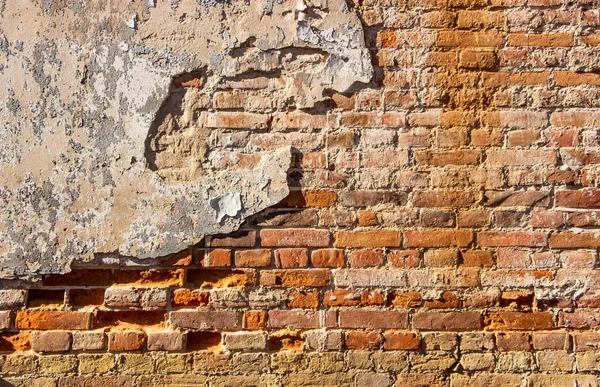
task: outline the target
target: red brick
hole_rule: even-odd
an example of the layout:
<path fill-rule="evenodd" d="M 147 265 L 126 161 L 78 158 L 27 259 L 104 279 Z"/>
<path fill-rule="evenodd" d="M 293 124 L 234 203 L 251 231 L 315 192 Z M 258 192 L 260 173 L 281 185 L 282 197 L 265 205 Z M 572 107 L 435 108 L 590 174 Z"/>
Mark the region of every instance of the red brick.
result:
<path fill-rule="evenodd" d="M 312 252 L 311 257 L 311 262 L 314 267 L 324 268 L 325 267 L 334 268 L 339 267 L 343 267 L 345 263 L 344 255 L 344 250 L 336 249 L 320 249 Z"/>
<path fill-rule="evenodd" d="M 141 307 L 141 299 L 142 291 L 136 288 L 116 286 L 106 289 L 105 296 L 105 302 L 106 306 L 111 307 L 120 307 L 124 308 L 129 307 Z"/>
<path fill-rule="evenodd" d="M 577 329 L 589 329 L 596 328 L 600 326 L 600 312 L 590 311 L 577 311 L 573 312 L 559 312 L 559 326 L 568 328 Z"/>
<path fill-rule="evenodd" d="M 437 191 L 418 191 L 414 193 L 413 202 L 415 207 L 453 208 L 468 207 L 474 205 L 479 200 L 479 196 L 478 192 L 466 191 L 435 190 Z"/>
<path fill-rule="evenodd" d="M 531 350 L 531 337 L 529 333 L 521 332 L 500 332 L 496 334 L 496 345 L 499 351 L 527 351 Z"/>
<path fill-rule="evenodd" d="M 361 295 L 358 291 L 350 290 L 339 289 L 335 289 L 324 294 L 323 302 L 325 306 L 356 306 L 360 304 L 360 299 Z"/>
<path fill-rule="evenodd" d="M 450 308 L 458 308 L 460 303 L 458 298 L 455 293 L 449 291 L 445 291 L 435 299 L 426 300 L 424 304 L 425 308 L 433 309 Z"/>
<path fill-rule="evenodd" d="M 18 309 L 25 306 L 27 297 L 27 291 L 19 289 L 0 289 L 0 309 Z"/>
<path fill-rule="evenodd" d="M 579 227 L 600 226 L 600 211 L 579 211 L 575 212 L 567 213 L 567 225 L 572 226 Z"/>
<path fill-rule="evenodd" d="M 380 225 L 377 218 L 377 214 L 375 212 L 368 210 L 358 210 L 357 213 L 357 219 L 359 227 L 367 227 Z"/>
<path fill-rule="evenodd" d="M 166 311 L 162 310 L 100 310 L 95 310 L 94 317 L 94 328 L 109 327 L 118 327 L 125 324 L 131 325 L 148 326 L 158 326 L 164 324 L 166 317 Z"/>
<path fill-rule="evenodd" d="M 386 350 L 419 350 L 419 338 L 416 333 L 412 332 L 392 331 L 387 331 L 383 333 L 384 341 L 383 348 Z"/>
<path fill-rule="evenodd" d="M 170 312 L 169 320 L 171 325 L 177 328 L 199 330 L 207 330 L 211 329 L 226 330 L 230 330 L 240 328 L 240 313 L 235 311 L 207 311 L 197 310 L 193 311 L 183 310 Z"/>
<path fill-rule="evenodd" d="M 549 191 L 486 191 L 485 196 L 486 197 L 485 206 L 512 207 L 519 206 L 530 207 L 534 206 L 538 207 L 549 206 Z"/>
<path fill-rule="evenodd" d="M 570 349 L 570 342 L 568 333 L 564 332 L 534 332 L 533 335 L 533 348 L 536 350 L 566 350 Z"/>
<path fill-rule="evenodd" d="M 264 229 L 260 234 L 262 246 L 267 247 L 328 247 L 330 242 L 330 235 L 328 230 L 317 230 L 295 229 Z"/>
<path fill-rule="evenodd" d="M 243 250 L 235 252 L 235 265 L 238 267 L 266 267 L 271 265 L 271 250 L 265 249 L 256 249 L 254 250 Z"/>
<path fill-rule="evenodd" d="M 175 331 L 171 331 L 157 332 L 152 331 L 148 333 L 148 337 L 147 342 L 148 350 L 167 351 L 181 351 L 185 350 L 186 346 L 186 338 L 184 333 Z"/>
<path fill-rule="evenodd" d="M 551 124 L 555 127 L 571 127 L 580 128 L 592 125 L 597 121 L 600 116 L 598 112 L 592 111 L 556 111 L 551 116 Z"/>
<path fill-rule="evenodd" d="M 275 263 L 277 268 L 288 269 L 293 268 L 308 267 L 308 258 L 307 249 L 301 248 L 290 248 L 288 249 L 279 249 L 275 250 Z"/>
<path fill-rule="evenodd" d="M 126 331 L 122 332 L 108 332 L 108 350 L 113 352 L 132 351 L 139 351 L 143 350 L 145 342 L 145 335 L 143 332 L 133 331 Z"/>
<path fill-rule="evenodd" d="M 487 231 L 477 233 L 477 242 L 479 246 L 486 247 L 509 247 L 513 246 L 534 247 L 541 247 L 546 245 L 547 234 L 542 232 L 511 231 Z"/>
<path fill-rule="evenodd" d="M 346 348 L 351 349 L 376 349 L 380 347 L 382 342 L 381 334 L 378 332 L 352 331 L 345 331 L 345 344 Z"/>
<path fill-rule="evenodd" d="M 374 206 L 380 204 L 386 204 L 405 205 L 408 197 L 407 193 L 402 191 L 375 191 L 353 190 L 348 190 L 340 193 L 340 200 L 342 205 L 346 207 L 363 207 Z"/>
<path fill-rule="evenodd" d="M 240 231 L 229 235 L 224 235 L 212 236 L 208 244 L 208 247 L 252 247 L 256 246 L 257 231 Z"/>
<path fill-rule="evenodd" d="M 0 331 L 10 330 L 12 323 L 12 316 L 11 311 L 0 311 Z"/>
<path fill-rule="evenodd" d="M 36 352 L 66 352 L 70 350 L 71 344 L 71 336 L 69 332 L 59 331 L 48 331 L 46 332 L 34 332 L 32 339 L 32 349 Z"/>
<path fill-rule="evenodd" d="M 271 328 L 280 328 L 303 329 L 315 329 L 320 327 L 319 316 L 318 311 L 310 310 L 302 310 L 294 309 L 292 310 L 270 310 L 268 313 L 268 326 Z"/>
<path fill-rule="evenodd" d="M 435 230 L 419 231 L 404 231 L 404 243 L 405 247 L 466 247 L 473 241 L 473 234 L 471 231 Z"/>
<path fill-rule="evenodd" d="M 388 254 L 388 260 L 392 266 L 397 267 L 418 267 L 420 263 L 420 254 L 418 250 L 391 250 Z"/>
<path fill-rule="evenodd" d="M 535 145 L 539 143 L 541 139 L 541 130 L 526 130 L 513 130 L 508 133 L 507 142 L 507 147 L 522 147 L 531 146 Z"/>
<path fill-rule="evenodd" d="M 529 224 L 533 227 L 546 228 L 556 228 L 560 227 L 563 223 L 563 213 L 555 211 L 534 211 L 532 212 Z"/>
<path fill-rule="evenodd" d="M 227 249 L 212 249 L 205 258 L 202 263 L 202 266 L 207 267 L 227 267 L 231 266 L 232 259 L 231 258 L 232 254 L 231 250 Z"/>
<path fill-rule="evenodd" d="M 572 232 L 559 232 L 551 235 L 548 241 L 549 248 L 587 248 L 591 249 L 600 248 L 600 234 L 593 232 L 582 232 L 578 233 Z"/>
<path fill-rule="evenodd" d="M 385 306 L 385 295 L 380 292 L 376 290 L 363 290 L 361 294 L 361 304 L 364 306 Z"/>
<path fill-rule="evenodd" d="M 470 267 L 488 267 L 493 264 L 493 260 L 491 252 L 483 250 L 470 250 L 462 252 L 462 262 L 463 266 Z"/>
<path fill-rule="evenodd" d="M 335 233 L 334 242 L 334 247 L 343 248 L 361 247 L 365 248 L 372 247 L 399 247 L 401 243 L 401 235 L 399 231 L 395 230 L 371 230 L 367 231 L 340 231 Z"/>
<path fill-rule="evenodd" d="M 412 324 L 414 329 L 427 330 L 454 331 L 478 330 L 482 327 L 481 314 L 477 312 L 418 312 L 413 315 Z"/>
<path fill-rule="evenodd" d="M 339 311 L 339 320 L 341 329 L 342 328 L 375 329 L 406 329 L 408 326 L 408 313 L 404 311 L 372 310 L 362 309 L 364 310 L 343 310 Z"/>
<path fill-rule="evenodd" d="M 580 333 L 578 332 L 573 334 L 573 347 L 574 351 L 578 352 L 589 351 L 598 351 L 598 347 L 600 347 L 600 333 L 596 332 L 586 332 Z"/>
<path fill-rule="evenodd" d="M 573 250 L 575 251 L 563 251 L 560 255 L 561 260 L 563 263 L 563 267 L 570 268 L 586 268 L 593 269 L 596 265 L 597 259 L 597 255 L 595 251 Z"/>
<path fill-rule="evenodd" d="M 490 312 L 486 315 L 485 324 L 489 330 L 536 330 L 553 329 L 554 325 L 551 313 L 545 312 Z"/>
<path fill-rule="evenodd" d="M 529 251 L 519 250 L 513 250 L 511 249 L 507 250 L 503 249 L 497 251 L 497 266 L 500 268 L 527 268 L 531 266 L 531 254 Z"/>
<path fill-rule="evenodd" d="M 72 337 L 72 350 L 77 351 L 89 351 L 106 350 L 106 340 L 104 331 L 80 331 L 78 332 L 73 332 Z"/>
<path fill-rule="evenodd" d="M 437 250 L 427 250 L 424 254 L 424 262 L 426 266 L 433 267 L 453 267 L 457 266 L 458 260 L 458 251 L 451 249 L 445 249 L 441 250 L 435 249 Z"/>
<path fill-rule="evenodd" d="M 385 258 L 383 251 L 379 250 L 357 250 L 351 252 L 348 261 L 349 265 L 354 268 L 373 267 L 381 266 L 384 262 Z"/>
<path fill-rule="evenodd" d="M 16 327 L 20 329 L 49 330 L 58 330 L 62 329 L 69 330 L 80 330 L 91 329 L 92 321 L 92 314 L 85 312 L 53 311 L 18 311 L 16 316 L 15 323 Z"/>
<path fill-rule="evenodd" d="M 569 191 L 560 191 L 555 194 L 556 198 L 555 200 L 556 206 L 564 207 L 577 208 L 600 208 L 600 190 L 592 189 L 585 189 L 587 190 Z"/>

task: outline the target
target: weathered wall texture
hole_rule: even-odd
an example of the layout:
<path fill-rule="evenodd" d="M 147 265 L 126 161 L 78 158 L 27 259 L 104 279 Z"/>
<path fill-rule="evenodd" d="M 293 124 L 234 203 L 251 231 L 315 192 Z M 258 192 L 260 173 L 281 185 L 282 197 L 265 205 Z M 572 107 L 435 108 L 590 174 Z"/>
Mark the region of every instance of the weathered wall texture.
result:
<path fill-rule="evenodd" d="M 285 111 L 313 107 L 334 91 L 345 92 L 357 82 L 369 82 L 373 72 L 360 21 L 343 0 L 313 1 L 259 1 L 245 2 L 147 1 L 107 3 L 103 0 L 87 2 L 45 1 L 20 1 L 3 3 L 1 11 L 1 55 L 0 81 L 3 85 L 0 134 L 6 146 L 0 152 L 0 266 L 0 278 L 67 272 L 73 260 L 91 261 L 99 255 L 115 254 L 137 258 L 152 258 L 174 253 L 198 242 L 204 235 L 234 231 L 246 217 L 280 201 L 288 194 L 287 175 L 291 159 L 289 145 L 283 144 L 277 152 L 247 142 L 252 133 L 266 133 L 290 127 Z M 226 166 L 233 149 L 249 154 L 242 168 Z M 254 94 L 237 98 L 249 106 L 232 106 L 226 95 L 240 88 Z M 246 110 L 244 115 L 214 112 L 222 107 Z"/>
<path fill-rule="evenodd" d="M 600 370 L 599 178 L 600 172 L 600 12 L 597 0 L 380 0 L 344 1 L 160 1 L 128 2 L 7 2 L 1 7 L 2 51 L 2 120 L 0 244 L 4 279 L 0 297 L 0 374 L 7 385 L 26 386 L 445 386 L 598 387 Z M 259 183 L 266 177 L 279 182 L 271 193 Z M 22 278 L 44 275 L 41 282 L 22 282 Z M 248 211 L 239 212 L 236 192 Z"/>

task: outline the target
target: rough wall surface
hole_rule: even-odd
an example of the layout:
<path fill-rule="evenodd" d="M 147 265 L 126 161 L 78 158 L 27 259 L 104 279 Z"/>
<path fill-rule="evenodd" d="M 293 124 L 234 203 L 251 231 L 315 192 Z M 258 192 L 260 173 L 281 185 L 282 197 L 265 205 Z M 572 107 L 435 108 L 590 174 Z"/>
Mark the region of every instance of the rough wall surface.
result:
<path fill-rule="evenodd" d="M 314 107 L 334 91 L 345 92 L 356 83 L 371 81 L 372 67 L 360 21 L 343 0 L 313 1 L 258 0 L 245 2 L 147 1 L 109 3 L 101 1 L 9 1 L 0 8 L 2 102 L 0 134 L 7 145 L 0 152 L 0 267 L 0 278 L 23 277 L 67 272 L 73 261 L 91 261 L 99 255 L 114 254 L 142 259 L 172 254 L 198 242 L 205 235 L 235 231 L 245 218 L 281 201 L 288 193 L 287 174 L 292 156 L 288 145 L 277 151 L 247 142 L 253 133 L 266 133 L 291 127 L 286 110 Z M 244 152 L 249 154 L 242 167 L 228 168 L 227 159 Z M 242 88 L 248 95 L 237 95 L 238 106 L 229 94 Z M 215 113 L 221 108 L 245 111 Z"/>
<path fill-rule="evenodd" d="M 213 168 L 243 175 L 274 148 L 294 147 L 287 179 L 291 193 L 279 203 L 248 218 L 236 233 L 208 237 L 183 252 L 147 261 L 128 254 L 95 255 L 93 259 L 74 260 L 68 274 L 48 274 L 37 284 L 5 279 L 0 294 L 0 374 L 7 385 L 26 386 L 453 386 L 598 386 L 600 369 L 600 277 L 598 266 L 600 192 L 597 188 L 599 171 L 600 12 L 596 1 L 517 0 L 427 1 L 362 0 L 348 5 L 360 20 L 373 65 L 372 80 L 356 75 L 364 85 L 316 86 L 318 98 L 271 99 L 260 91 L 271 89 L 287 70 L 260 69 L 244 70 L 220 89 L 207 87 L 205 114 L 198 115 L 198 126 L 185 118 L 195 91 L 189 85 L 210 85 L 210 74 L 177 80 L 156 106 L 141 138 L 146 169 L 170 184 L 188 184 L 200 178 L 178 151 L 196 146 L 220 152 L 209 160 Z M 167 27 L 191 36 L 180 48 L 201 44 L 177 13 L 179 1 L 157 1 L 177 14 Z M 299 65 L 318 75 L 326 54 L 304 50 Z M 313 97 L 311 83 L 328 84 L 311 77 L 281 92 Z M 188 143 L 167 141 L 172 131 L 182 127 L 196 134 Z M 140 37 L 156 43 L 170 41 L 170 31 Z M 19 88 L 5 100 L 38 97 Z M 211 141 L 195 143 L 206 132 Z M 199 1 L 201 8 L 221 2 Z M 145 28 L 140 15 L 139 32 Z"/>

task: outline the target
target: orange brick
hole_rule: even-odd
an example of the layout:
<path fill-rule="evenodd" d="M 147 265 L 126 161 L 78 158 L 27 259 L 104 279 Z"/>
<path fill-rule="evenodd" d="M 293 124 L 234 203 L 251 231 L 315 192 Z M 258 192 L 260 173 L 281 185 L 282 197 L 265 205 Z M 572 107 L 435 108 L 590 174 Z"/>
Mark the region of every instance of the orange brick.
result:
<path fill-rule="evenodd" d="M 80 330 L 91 329 L 92 325 L 92 314 L 85 312 L 53 311 L 18 311 L 15 320 L 15 326 L 20 329 L 47 330 Z"/>
<path fill-rule="evenodd" d="M 361 300 L 361 296 L 359 292 L 351 290 L 336 289 L 326 292 L 324 295 L 323 301 L 325 306 L 355 306 L 359 305 Z"/>
<path fill-rule="evenodd" d="M 571 47 L 574 43 L 573 33 L 510 33 L 508 36 L 508 46 L 541 47 Z"/>
<path fill-rule="evenodd" d="M 291 229 L 263 229 L 260 234 L 262 247 L 325 247 L 329 246 L 330 238 L 330 234 L 328 230 Z"/>
<path fill-rule="evenodd" d="M 236 251 L 235 256 L 235 265 L 238 267 L 266 267 L 271 265 L 271 250 L 265 249 L 258 249 L 254 250 L 248 250 Z"/>
<path fill-rule="evenodd" d="M 281 268 L 285 269 L 294 268 L 304 267 L 308 266 L 308 258 L 307 249 L 301 248 L 290 248 L 288 249 L 279 249 L 275 250 L 275 263 L 277 268 Z"/>
<path fill-rule="evenodd" d="M 499 47 L 503 42 L 503 35 L 495 31 L 480 32 L 462 31 L 452 30 L 450 31 L 440 31 L 437 36 L 436 44 L 440 47 Z"/>
<path fill-rule="evenodd" d="M 392 306 L 402 308 L 419 307 L 422 303 L 422 297 L 421 293 L 417 292 L 412 292 L 395 292 L 392 297 L 390 302 Z"/>
<path fill-rule="evenodd" d="M 401 236 L 399 231 L 395 230 L 373 230 L 369 231 L 340 231 L 335 233 L 334 240 L 334 246 L 339 248 L 350 247 L 398 247 L 401 243 Z"/>
<path fill-rule="evenodd" d="M 337 200 L 337 194 L 333 191 L 292 191 L 277 207 L 295 207 L 299 208 L 312 207 L 327 207 L 333 205 Z"/>
<path fill-rule="evenodd" d="M 312 252 L 311 257 L 311 262 L 314 267 L 320 267 L 318 268 L 327 267 L 334 268 L 339 267 L 343 267 L 345 263 L 345 255 L 344 250 L 336 249 L 320 249 Z"/>
<path fill-rule="evenodd" d="M 289 294 L 287 303 L 288 307 L 295 308 L 317 308 L 319 304 L 319 293 L 315 291 L 311 292 L 293 292 Z"/>
<path fill-rule="evenodd" d="M 288 287 L 323 287 L 329 285 L 330 274 L 329 270 L 318 269 L 304 270 L 297 269 L 295 270 L 284 270 L 262 271 L 260 275 L 260 285 L 263 286 Z"/>
<path fill-rule="evenodd" d="M 226 267 L 231 266 L 232 258 L 232 254 L 231 250 L 227 249 L 211 249 L 207 256 L 206 254 L 201 261 L 201 265 L 205 267 Z"/>
<path fill-rule="evenodd" d="M 245 329 L 254 330 L 262 330 L 265 326 L 266 315 L 265 311 L 245 311 L 243 318 L 243 325 Z"/>
<path fill-rule="evenodd" d="M 497 330 L 545 330 L 554 328 L 552 314 L 545 312 L 489 312 L 485 318 L 485 324 L 488 329 Z"/>
<path fill-rule="evenodd" d="M 412 332 L 392 331 L 387 331 L 383 333 L 384 341 L 383 348 L 387 350 L 419 350 L 419 338 L 416 333 Z"/>

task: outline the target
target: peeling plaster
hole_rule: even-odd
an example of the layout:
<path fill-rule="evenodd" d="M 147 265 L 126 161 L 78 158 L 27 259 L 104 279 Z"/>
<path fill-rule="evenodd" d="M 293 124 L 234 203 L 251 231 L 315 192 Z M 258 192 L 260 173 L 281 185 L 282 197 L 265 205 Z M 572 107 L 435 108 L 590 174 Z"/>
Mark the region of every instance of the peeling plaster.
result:
<path fill-rule="evenodd" d="M 327 98 L 328 90 L 344 92 L 357 83 L 369 82 L 373 73 L 360 22 L 343 0 L 157 1 L 107 2 L 103 0 L 80 2 L 27 0 L 8 2 L 0 14 L 0 92 L 0 204 L 0 278 L 34 278 L 47 273 L 66 273 L 74 262 L 93 262 L 96 255 L 113 254 L 139 259 L 154 258 L 180 251 L 208 235 L 235 231 L 246 218 L 280 201 L 288 194 L 287 175 L 291 158 L 290 147 L 258 154 L 261 163 L 251 171 L 214 170 L 207 167 L 205 155 L 211 129 L 200 118 L 211 112 L 211 107 L 200 107 L 196 102 L 242 77 L 268 74 L 276 80 L 264 89 L 283 109 L 308 108 Z M 156 133 L 168 133 L 180 139 L 165 146 L 171 154 L 194 153 L 189 165 L 173 172 L 151 162 Z M 183 89 L 174 87 L 174 81 L 183 78 L 198 81 Z M 183 98 L 174 104 L 175 93 L 183 93 Z M 184 134 L 193 140 L 181 146 Z"/>

